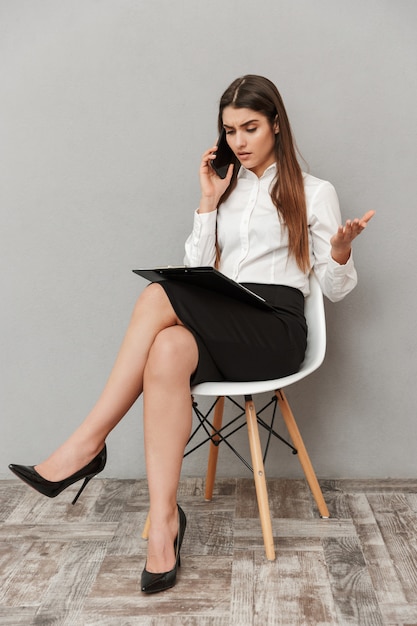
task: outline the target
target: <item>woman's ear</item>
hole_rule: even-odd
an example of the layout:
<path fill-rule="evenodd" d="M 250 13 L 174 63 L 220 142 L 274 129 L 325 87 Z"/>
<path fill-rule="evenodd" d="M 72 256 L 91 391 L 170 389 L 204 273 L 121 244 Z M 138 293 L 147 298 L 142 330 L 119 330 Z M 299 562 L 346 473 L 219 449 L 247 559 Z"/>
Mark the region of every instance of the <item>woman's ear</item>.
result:
<path fill-rule="evenodd" d="M 275 134 L 277 134 L 279 133 L 279 129 L 278 116 L 276 116 L 274 122 L 274 124 L 273 129 Z"/>

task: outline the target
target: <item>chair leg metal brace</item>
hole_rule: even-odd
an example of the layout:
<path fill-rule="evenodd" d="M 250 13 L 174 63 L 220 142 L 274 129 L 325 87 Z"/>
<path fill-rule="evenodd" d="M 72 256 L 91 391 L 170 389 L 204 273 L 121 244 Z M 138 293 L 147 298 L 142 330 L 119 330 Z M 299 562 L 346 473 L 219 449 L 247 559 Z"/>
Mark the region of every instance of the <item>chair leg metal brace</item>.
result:
<path fill-rule="evenodd" d="M 248 433 L 256 492 L 265 548 L 266 558 L 271 561 L 275 561 L 275 553 L 270 512 L 262 452 L 256 413 L 254 404 L 252 400 L 252 396 L 245 396 L 245 406 L 248 429 Z"/>
<path fill-rule="evenodd" d="M 279 390 L 275 392 L 278 399 L 281 412 L 290 436 L 293 443 L 298 452 L 299 460 L 310 488 L 319 510 L 321 518 L 329 518 L 330 515 L 315 473 L 296 422 L 283 390 Z"/>

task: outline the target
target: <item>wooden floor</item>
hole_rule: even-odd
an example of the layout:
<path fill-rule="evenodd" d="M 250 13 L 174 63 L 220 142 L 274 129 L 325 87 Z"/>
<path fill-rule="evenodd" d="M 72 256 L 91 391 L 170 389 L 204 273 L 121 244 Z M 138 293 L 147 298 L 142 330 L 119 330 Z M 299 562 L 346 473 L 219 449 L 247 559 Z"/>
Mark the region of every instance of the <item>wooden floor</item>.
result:
<path fill-rule="evenodd" d="M 214 501 L 204 502 L 202 479 L 187 479 L 181 483 L 179 500 L 189 519 L 182 552 L 182 566 L 176 587 L 169 591 L 151 596 L 142 595 L 139 586 L 147 545 L 140 537 L 147 510 L 146 481 L 93 480 L 75 507 L 70 504 L 74 486 L 54 500 L 44 498 L 18 481 L 0 481 L 0 625 L 22 625 L 129 626 L 134 625 L 165 626 L 328 625 L 417 625 L 417 481 L 321 481 L 333 519 L 319 520 L 304 480 L 268 480 L 277 558 L 273 563 L 265 560 L 252 479 L 218 480 Z"/>

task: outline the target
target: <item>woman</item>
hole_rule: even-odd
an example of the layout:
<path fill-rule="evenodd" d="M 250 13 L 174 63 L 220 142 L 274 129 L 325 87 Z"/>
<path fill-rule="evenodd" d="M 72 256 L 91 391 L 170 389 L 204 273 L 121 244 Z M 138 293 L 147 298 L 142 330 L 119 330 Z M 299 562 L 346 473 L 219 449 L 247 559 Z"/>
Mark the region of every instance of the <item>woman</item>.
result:
<path fill-rule="evenodd" d="M 324 292 L 332 301 L 341 300 L 355 285 L 357 280 L 350 245 L 373 215 L 373 210 L 341 227 L 337 197 L 331 184 L 302 173 L 297 161 L 290 127 L 283 103 L 275 85 L 263 77 L 248 75 L 233 82 L 220 99 L 219 130 L 225 128 L 228 143 L 236 157 L 224 180 L 219 178 L 212 167 L 217 148 L 213 146 L 203 154 L 200 169 L 201 197 L 192 232 L 186 243 L 185 263 L 189 265 L 217 265 L 222 272 L 237 281 L 246 284 L 273 304 L 276 311 L 265 311 L 205 290 L 168 281 L 148 286 L 139 298 L 113 369 L 98 402 L 76 431 L 47 460 L 36 466 L 9 466 L 19 477 L 43 494 L 54 497 L 69 485 L 84 478 L 80 493 L 89 480 L 103 469 L 106 461 L 105 439 L 143 391 L 145 450 L 150 499 L 150 525 L 147 560 L 142 575 L 142 591 L 146 593 L 161 591 L 175 584 L 186 520 L 176 498 L 184 449 L 191 430 L 190 384 L 210 380 L 249 380 L 279 377 L 297 371 L 304 358 L 307 331 L 303 311 L 310 269 L 314 268 Z"/>

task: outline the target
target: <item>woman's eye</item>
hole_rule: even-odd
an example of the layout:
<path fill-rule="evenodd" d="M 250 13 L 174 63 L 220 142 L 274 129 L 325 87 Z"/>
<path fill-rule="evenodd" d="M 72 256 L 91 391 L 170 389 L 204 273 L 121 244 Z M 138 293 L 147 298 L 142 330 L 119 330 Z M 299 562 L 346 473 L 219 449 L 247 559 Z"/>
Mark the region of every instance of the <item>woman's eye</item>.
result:
<path fill-rule="evenodd" d="M 258 129 L 255 127 L 253 128 L 247 128 L 247 132 L 252 133 L 253 133 Z"/>
<path fill-rule="evenodd" d="M 231 130 L 229 130 L 225 131 L 225 134 L 228 135 L 234 134 L 232 133 L 235 131 Z"/>

